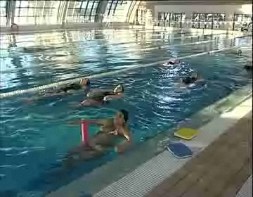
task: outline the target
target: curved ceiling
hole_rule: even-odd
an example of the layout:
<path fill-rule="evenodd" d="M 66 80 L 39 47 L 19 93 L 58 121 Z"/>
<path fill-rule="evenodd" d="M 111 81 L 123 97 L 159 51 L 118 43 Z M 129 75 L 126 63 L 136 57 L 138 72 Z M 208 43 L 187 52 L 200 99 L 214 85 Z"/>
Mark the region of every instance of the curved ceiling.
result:
<path fill-rule="evenodd" d="M 220 4 L 252 4 L 252 0 L 166 0 L 162 1 L 142 1 L 149 4 L 161 5 L 168 4 L 175 4 L 173 5 L 180 4 L 203 4 L 207 5 Z"/>

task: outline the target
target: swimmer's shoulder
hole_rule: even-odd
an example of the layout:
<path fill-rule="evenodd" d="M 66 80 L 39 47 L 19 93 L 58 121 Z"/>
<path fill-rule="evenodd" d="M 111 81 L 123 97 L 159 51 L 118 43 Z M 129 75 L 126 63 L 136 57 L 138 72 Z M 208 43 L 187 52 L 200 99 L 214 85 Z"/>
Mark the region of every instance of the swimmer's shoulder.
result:
<path fill-rule="evenodd" d="M 109 118 L 105 119 L 99 120 L 99 123 L 104 126 L 109 127 L 107 126 L 112 126 L 114 123 L 114 119 L 112 118 Z"/>
<path fill-rule="evenodd" d="M 123 135 L 126 139 L 126 140 L 130 142 L 132 139 L 132 135 L 130 130 L 128 126 L 125 126 L 123 129 Z"/>

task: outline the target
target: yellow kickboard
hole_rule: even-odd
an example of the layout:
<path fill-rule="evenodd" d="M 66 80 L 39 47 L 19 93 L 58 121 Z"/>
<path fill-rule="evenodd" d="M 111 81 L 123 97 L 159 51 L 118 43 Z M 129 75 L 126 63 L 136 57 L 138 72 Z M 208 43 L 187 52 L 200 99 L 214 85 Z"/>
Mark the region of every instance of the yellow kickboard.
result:
<path fill-rule="evenodd" d="M 190 140 L 196 136 L 199 132 L 197 130 L 189 128 L 182 128 L 180 129 L 174 133 L 174 136 L 187 140 Z"/>

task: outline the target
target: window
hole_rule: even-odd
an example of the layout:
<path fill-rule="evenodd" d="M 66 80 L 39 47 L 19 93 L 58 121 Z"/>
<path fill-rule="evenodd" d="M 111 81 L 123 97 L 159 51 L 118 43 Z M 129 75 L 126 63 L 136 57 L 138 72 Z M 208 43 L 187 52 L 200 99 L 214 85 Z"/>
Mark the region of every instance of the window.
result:
<path fill-rule="evenodd" d="M 67 16 L 66 20 L 69 22 L 85 22 L 89 21 L 94 22 L 97 10 L 98 4 L 99 4 L 99 0 L 85 0 L 81 1 L 71 1 L 68 8 L 67 12 Z"/>
<path fill-rule="evenodd" d="M 58 10 L 60 3 L 60 1 L 31 1 L 18 0 L 16 1 L 15 18 L 15 23 L 27 25 L 25 24 L 53 24 L 57 23 L 57 18 Z"/>
<path fill-rule="evenodd" d="M 0 26 L 6 26 L 7 19 L 6 6 L 7 2 L 5 1 L 0 1 Z"/>
<path fill-rule="evenodd" d="M 107 4 L 107 6 L 105 12 L 105 16 L 104 21 L 107 22 L 125 22 L 126 20 L 127 14 L 131 4 L 131 1 L 123 0 L 109 0 Z M 110 21 L 107 21 L 108 20 Z"/>
<path fill-rule="evenodd" d="M 183 13 L 175 13 L 163 12 L 159 12 L 158 15 L 159 26 L 160 25 L 178 27 L 182 27 L 182 22 L 184 22 L 185 18 L 185 14 Z M 159 23 L 163 22 L 162 23 L 162 24 Z"/>
<path fill-rule="evenodd" d="M 225 14 L 223 13 L 193 13 L 192 18 L 192 28 L 204 28 L 215 29 L 213 28 L 221 29 L 225 28 L 225 22 L 224 24 L 225 18 Z"/>
<path fill-rule="evenodd" d="M 234 14 L 233 29 L 236 30 L 241 29 L 242 26 L 248 26 L 252 21 L 252 15 L 240 14 Z"/>

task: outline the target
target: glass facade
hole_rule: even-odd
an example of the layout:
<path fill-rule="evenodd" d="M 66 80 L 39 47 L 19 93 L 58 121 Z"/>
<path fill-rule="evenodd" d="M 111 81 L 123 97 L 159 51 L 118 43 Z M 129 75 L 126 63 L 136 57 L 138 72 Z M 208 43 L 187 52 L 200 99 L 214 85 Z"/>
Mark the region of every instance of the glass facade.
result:
<path fill-rule="evenodd" d="M 192 28 L 201 28 L 201 29 L 205 28 L 212 29 L 224 29 L 225 25 L 226 18 L 226 14 L 224 13 L 193 13 L 192 18 Z"/>
<path fill-rule="evenodd" d="M 251 24 L 250 30 L 251 29 L 252 31 L 252 15 L 240 14 L 234 14 L 233 21 L 233 30 L 238 30 L 242 28 L 242 24 L 244 26 L 249 26 Z"/>
<path fill-rule="evenodd" d="M 159 12 L 151 17 L 147 10 L 146 4 L 136 3 L 142 1 L 128 0 L 56 0 L 52 1 L 44 0 L 0 0 L 0 26 L 4 27 L 5 26 L 9 27 L 12 22 L 22 26 L 25 25 L 42 25 L 55 24 L 80 23 L 85 23 L 104 22 L 109 24 L 112 22 L 128 22 L 132 12 L 133 14 L 131 20 L 140 25 L 155 24 L 155 25 L 181 28 L 183 27 L 217 29 L 226 29 L 228 22 L 235 29 L 241 28 L 242 24 L 247 23 L 246 25 L 252 21 L 252 15 L 238 14 L 234 13 L 233 21 L 229 14 L 225 15 L 225 13 L 187 13 L 187 19 L 185 13 L 181 12 L 176 13 L 171 11 L 169 12 Z M 230 23 L 226 20 L 230 19 Z"/>
<path fill-rule="evenodd" d="M 158 16 L 159 25 L 162 26 L 177 27 L 181 28 L 183 23 L 185 22 L 185 15 L 186 17 L 185 13 L 172 13 L 164 12 L 160 12 L 159 11 Z"/>
<path fill-rule="evenodd" d="M 106 9 L 104 15 L 104 22 L 126 22 L 127 14 L 129 9 L 132 2 L 133 1 L 121 0 L 109 0 L 107 4 Z"/>
<path fill-rule="evenodd" d="M 95 22 L 95 17 L 97 14 L 97 10 L 99 3 L 99 1 L 97 0 L 85 0 L 81 1 L 70 1 L 68 6 L 67 11 L 66 22 Z"/>
<path fill-rule="evenodd" d="M 75 23 L 79 23 L 96 22 L 96 16 L 103 16 L 103 21 L 106 21 L 109 17 L 111 22 L 125 22 L 130 5 L 133 1 L 121 0 L 110 0 L 106 1 L 102 0 L 60 0 L 56 1 L 38 0 L 20 0 L 6 1 L 0 0 L 0 26 L 10 26 L 10 21 L 11 21 L 19 25 L 33 25 L 52 24 Z"/>
<path fill-rule="evenodd" d="M 58 8 L 60 4 L 60 1 L 30 1 L 18 0 L 16 1 L 15 10 L 15 17 L 14 19 L 15 23 L 23 25 L 52 24 L 57 24 L 58 22 L 57 20 Z"/>
<path fill-rule="evenodd" d="M 6 26 L 7 18 L 7 12 L 6 11 L 7 7 L 6 3 L 7 5 L 7 1 L 0 1 L 0 26 Z"/>

